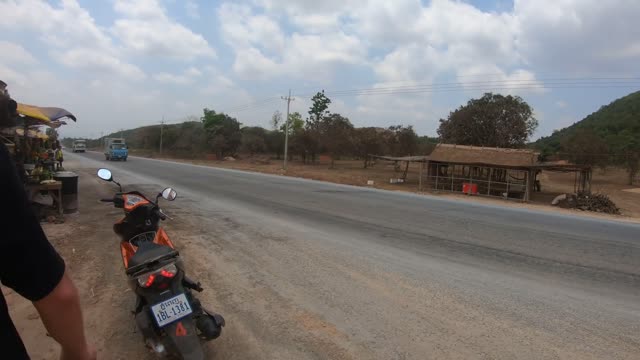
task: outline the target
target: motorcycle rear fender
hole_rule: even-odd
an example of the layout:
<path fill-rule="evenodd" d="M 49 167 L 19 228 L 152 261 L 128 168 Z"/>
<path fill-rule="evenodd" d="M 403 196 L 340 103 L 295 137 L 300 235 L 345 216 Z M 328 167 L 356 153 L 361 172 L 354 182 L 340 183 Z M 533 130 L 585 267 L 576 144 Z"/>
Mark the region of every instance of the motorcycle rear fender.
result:
<path fill-rule="evenodd" d="M 166 335 L 163 339 L 164 345 L 169 351 L 180 359 L 185 360 L 201 360 L 205 359 L 200 340 L 197 334 L 194 319 L 190 316 L 188 316 L 165 326 L 163 329 Z"/>

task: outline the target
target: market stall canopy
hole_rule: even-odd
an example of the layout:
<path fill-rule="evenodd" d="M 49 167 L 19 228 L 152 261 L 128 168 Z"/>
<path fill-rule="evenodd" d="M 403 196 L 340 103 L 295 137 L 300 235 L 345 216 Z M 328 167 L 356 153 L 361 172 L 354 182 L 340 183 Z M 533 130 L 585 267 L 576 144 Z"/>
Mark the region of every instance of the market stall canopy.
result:
<path fill-rule="evenodd" d="M 61 120 L 57 121 L 47 121 L 39 119 L 34 118 L 29 116 L 24 116 L 22 117 L 17 117 L 16 122 L 15 120 L 15 125 L 20 127 L 24 127 L 25 125 L 30 128 L 36 128 L 42 126 L 47 126 L 53 128 L 58 128 L 63 125 L 67 125 L 67 123 Z"/>
<path fill-rule="evenodd" d="M 71 113 L 65 109 L 54 107 L 41 107 L 30 105 L 18 103 L 17 108 L 17 112 L 22 115 L 28 117 L 40 120 L 46 122 L 54 122 L 66 117 L 76 121 L 76 117 Z"/>
<path fill-rule="evenodd" d="M 24 129 L 19 127 L 13 127 L 9 128 L 0 129 L 0 133 L 9 136 L 17 135 L 23 138 L 24 134 Z M 39 131 L 36 129 L 28 129 L 27 134 L 27 138 L 36 138 L 46 140 L 50 137 L 44 133 Z"/>

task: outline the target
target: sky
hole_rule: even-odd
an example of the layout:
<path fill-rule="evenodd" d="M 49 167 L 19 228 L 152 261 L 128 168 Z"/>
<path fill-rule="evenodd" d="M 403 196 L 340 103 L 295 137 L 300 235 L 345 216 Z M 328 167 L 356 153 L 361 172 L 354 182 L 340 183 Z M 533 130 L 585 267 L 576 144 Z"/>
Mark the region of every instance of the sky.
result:
<path fill-rule="evenodd" d="M 79 120 L 60 129 L 61 136 L 94 138 L 121 129 L 200 118 L 204 107 L 231 114 L 243 124 L 268 127 L 274 111 L 286 112 L 286 102 L 280 98 L 292 90 L 291 110 L 307 116 L 311 95 L 323 89 L 332 101 L 330 110 L 348 117 L 355 126 L 412 125 L 420 135 L 436 135 L 439 120 L 470 99 L 489 91 L 520 96 L 532 106 L 540 125 L 534 138 L 570 125 L 612 101 L 640 88 L 640 5 L 639 0 L 368 0 L 292 0 L 204 1 L 188 0 L 60 0 L 54 1 L 0 0 L 0 79 L 9 84 L 10 95 L 20 102 L 34 105 L 63 107 L 75 114 Z"/>

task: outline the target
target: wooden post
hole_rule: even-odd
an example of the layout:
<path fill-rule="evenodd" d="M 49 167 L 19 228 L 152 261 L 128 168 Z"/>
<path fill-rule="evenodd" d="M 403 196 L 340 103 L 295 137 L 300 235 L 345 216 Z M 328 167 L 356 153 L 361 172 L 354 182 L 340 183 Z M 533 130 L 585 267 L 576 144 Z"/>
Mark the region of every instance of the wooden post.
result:
<path fill-rule="evenodd" d="M 508 172 L 508 170 L 506 170 L 506 181 L 507 179 L 506 186 L 507 184 L 506 189 L 506 198 L 509 198 L 509 188 L 510 182 L 509 184 L 510 178 Z"/>
<path fill-rule="evenodd" d="M 526 202 L 528 202 L 530 198 L 530 194 L 531 174 L 532 170 L 530 168 L 526 173 L 526 181 L 525 183 L 526 187 L 525 191 L 524 200 Z"/>
<path fill-rule="evenodd" d="M 435 185 L 435 189 L 438 190 L 438 182 L 439 176 L 440 164 L 436 164 L 436 174 Z"/>
<path fill-rule="evenodd" d="M 493 168 L 489 168 L 489 172 L 488 187 L 487 195 L 491 195 L 490 192 L 491 187 L 491 183 L 493 172 Z"/>
<path fill-rule="evenodd" d="M 406 179 L 407 175 L 410 162 L 411 161 L 406 161 L 406 165 L 405 170 L 403 176 L 403 181 L 407 182 L 406 181 Z"/>
<path fill-rule="evenodd" d="M 469 189 L 469 193 L 466 195 L 472 195 L 472 186 L 471 186 L 473 183 L 473 172 L 474 168 L 475 167 L 471 166 L 469 168 L 469 185 L 470 183 Z"/>
<path fill-rule="evenodd" d="M 420 162 L 419 165 L 419 182 L 418 191 L 421 192 L 422 190 L 422 178 L 424 162 Z"/>
<path fill-rule="evenodd" d="M 452 165 L 451 178 L 451 190 L 453 193 L 454 189 L 454 182 L 453 177 L 455 170 L 456 165 Z"/>

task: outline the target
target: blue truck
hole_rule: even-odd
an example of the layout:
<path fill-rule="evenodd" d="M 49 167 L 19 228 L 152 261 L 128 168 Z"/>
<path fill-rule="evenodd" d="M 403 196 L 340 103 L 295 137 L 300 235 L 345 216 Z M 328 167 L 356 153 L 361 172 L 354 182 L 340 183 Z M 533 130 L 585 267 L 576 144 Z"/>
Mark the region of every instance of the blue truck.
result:
<path fill-rule="evenodd" d="M 105 138 L 105 144 L 104 153 L 106 160 L 122 160 L 127 161 L 128 154 L 128 150 L 125 141 L 125 139 L 121 138 Z"/>

